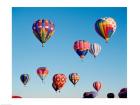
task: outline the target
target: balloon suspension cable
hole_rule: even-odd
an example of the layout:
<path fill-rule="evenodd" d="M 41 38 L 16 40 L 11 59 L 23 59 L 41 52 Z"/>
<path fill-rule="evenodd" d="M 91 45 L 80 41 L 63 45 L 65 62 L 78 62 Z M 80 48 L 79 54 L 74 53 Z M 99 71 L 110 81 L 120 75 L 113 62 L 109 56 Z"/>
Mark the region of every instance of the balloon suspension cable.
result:
<path fill-rule="evenodd" d="M 40 80 L 42 80 L 42 84 L 46 84 L 45 83 L 43 79 Z"/>
<path fill-rule="evenodd" d="M 44 47 L 44 43 L 42 43 L 42 47 Z"/>
<path fill-rule="evenodd" d="M 24 87 L 27 87 L 27 85 L 24 85 Z"/>
<path fill-rule="evenodd" d="M 84 62 L 83 58 L 81 58 L 81 61 Z"/>

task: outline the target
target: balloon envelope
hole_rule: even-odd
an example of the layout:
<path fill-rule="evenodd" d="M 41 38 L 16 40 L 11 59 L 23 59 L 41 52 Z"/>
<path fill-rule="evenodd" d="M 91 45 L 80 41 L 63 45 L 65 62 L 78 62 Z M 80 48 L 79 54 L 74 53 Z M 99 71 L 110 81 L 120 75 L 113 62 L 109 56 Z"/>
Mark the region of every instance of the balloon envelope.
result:
<path fill-rule="evenodd" d="M 97 92 L 93 91 L 89 92 L 85 92 L 83 95 L 83 98 L 95 98 L 97 96 Z"/>
<path fill-rule="evenodd" d="M 98 92 L 101 88 L 101 82 L 99 81 L 95 81 L 93 84 L 94 89 Z"/>
<path fill-rule="evenodd" d="M 44 47 L 44 43 L 46 43 L 46 41 L 50 39 L 50 38 L 53 34 L 55 29 L 53 22 L 49 21 L 51 20 L 40 19 L 36 21 L 33 23 L 32 29 L 34 34 L 38 40 L 42 43 L 42 47 Z"/>
<path fill-rule="evenodd" d="M 21 82 L 25 85 L 27 85 L 27 83 L 28 83 L 30 78 L 29 74 L 22 74 L 20 77 Z"/>
<path fill-rule="evenodd" d="M 23 98 L 20 96 L 12 96 L 12 98 Z"/>
<path fill-rule="evenodd" d="M 53 77 L 53 86 L 54 84 L 53 89 L 55 86 L 56 90 L 59 90 L 64 87 L 65 84 L 67 79 L 65 75 L 63 74 L 55 74 Z"/>
<path fill-rule="evenodd" d="M 80 77 L 78 74 L 79 73 L 71 73 L 69 76 L 69 80 L 74 84 L 72 85 L 77 85 L 75 84 L 79 81 Z"/>
<path fill-rule="evenodd" d="M 89 51 L 93 56 L 94 54 L 94 57 L 98 56 L 101 51 L 101 47 L 98 43 L 94 43 L 90 45 L 90 49 Z"/>
<path fill-rule="evenodd" d="M 114 93 L 108 93 L 107 96 L 107 98 L 114 98 L 115 97 Z"/>
<path fill-rule="evenodd" d="M 119 98 L 127 98 L 127 88 L 122 88 L 118 94 Z"/>
<path fill-rule="evenodd" d="M 85 57 L 88 52 L 90 48 L 90 43 L 88 41 L 82 40 L 77 40 L 79 41 L 75 41 L 74 45 L 74 49 L 76 53 L 80 56 L 81 59 Z"/>
<path fill-rule="evenodd" d="M 40 67 L 37 69 L 37 73 L 38 75 L 41 79 L 43 81 L 48 74 L 49 71 L 48 68 L 44 67 Z"/>
<path fill-rule="evenodd" d="M 104 17 L 106 18 L 101 18 L 96 21 L 95 25 L 95 29 L 98 34 L 107 41 L 109 40 L 109 39 L 113 34 L 116 30 L 116 23 L 114 19 L 110 17 Z"/>

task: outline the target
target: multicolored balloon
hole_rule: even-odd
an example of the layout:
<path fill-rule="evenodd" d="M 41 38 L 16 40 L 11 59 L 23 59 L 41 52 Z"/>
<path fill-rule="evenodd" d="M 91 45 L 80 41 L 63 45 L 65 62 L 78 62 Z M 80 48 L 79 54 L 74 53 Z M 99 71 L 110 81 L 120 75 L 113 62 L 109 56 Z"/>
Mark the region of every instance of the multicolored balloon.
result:
<path fill-rule="evenodd" d="M 91 44 L 89 52 L 93 55 L 94 55 L 94 57 L 98 56 L 101 51 L 101 47 L 98 43 L 95 43 Z"/>
<path fill-rule="evenodd" d="M 69 80 L 73 83 L 74 87 L 79 80 L 80 80 L 80 75 L 79 77 L 78 73 L 71 73 L 69 76 Z"/>
<path fill-rule="evenodd" d="M 75 52 L 79 55 L 81 59 L 85 57 L 88 52 L 90 48 L 90 43 L 87 41 L 83 40 L 79 40 L 74 43 L 74 48 Z"/>
<path fill-rule="evenodd" d="M 27 85 L 28 81 L 29 83 L 30 78 L 29 74 L 22 74 L 20 77 L 21 82 L 25 85 Z"/>
<path fill-rule="evenodd" d="M 37 69 L 37 73 L 40 78 L 42 81 L 43 83 L 43 81 L 48 74 L 49 72 L 48 68 L 44 67 L 40 67 Z"/>
<path fill-rule="evenodd" d="M 54 24 L 52 24 L 54 23 L 49 20 L 40 19 L 36 21 L 33 23 L 32 29 L 34 34 L 38 40 L 42 43 L 42 47 L 44 47 L 44 42 L 45 44 L 47 40 L 51 38 L 50 37 L 54 34 L 55 28 Z"/>
<path fill-rule="evenodd" d="M 53 87 L 53 89 L 54 87 L 57 92 L 59 89 L 59 92 L 61 88 L 63 88 L 66 82 L 67 78 L 64 74 L 55 74 L 53 77 L 53 85 L 52 83 Z"/>
<path fill-rule="evenodd" d="M 96 80 L 93 84 L 93 86 L 97 92 L 101 89 L 101 82 L 97 81 Z"/>
<path fill-rule="evenodd" d="M 103 38 L 106 40 L 107 43 L 109 39 L 113 34 L 116 30 L 116 23 L 114 19 L 110 17 L 104 17 L 106 18 L 101 18 L 96 21 L 95 25 L 95 29 L 98 34 Z"/>

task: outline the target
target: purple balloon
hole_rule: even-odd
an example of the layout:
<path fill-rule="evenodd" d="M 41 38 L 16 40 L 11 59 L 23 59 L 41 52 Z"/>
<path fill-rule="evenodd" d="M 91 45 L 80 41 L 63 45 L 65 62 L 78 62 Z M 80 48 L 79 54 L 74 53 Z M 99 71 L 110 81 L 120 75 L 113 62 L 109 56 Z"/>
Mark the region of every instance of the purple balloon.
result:
<path fill-rule="evenodd" d="M 119 98 L 127 98 L 127 88 L 122 88 L 118 94 Z"/>
<path fill-rule="evenodd" d="M 83 95 L 83 98 L 95 98 L 97 96 L 97 92 L 93 91 L 89 92 L 85 92 Z"/>

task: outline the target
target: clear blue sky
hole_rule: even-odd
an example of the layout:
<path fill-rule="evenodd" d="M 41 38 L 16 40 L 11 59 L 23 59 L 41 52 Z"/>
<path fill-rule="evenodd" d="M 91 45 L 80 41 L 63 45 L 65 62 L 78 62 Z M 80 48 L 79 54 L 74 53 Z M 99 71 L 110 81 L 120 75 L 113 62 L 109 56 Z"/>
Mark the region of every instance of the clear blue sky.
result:
<path fill-rule="evenodd" d="M 12 50 L 13 64 L 13 76 L 12 81 L 13 85 L 12 92 L 13 95 L 19 95 L 25 97 L 74 97 L 82 97 L 84 91 L 90 91 L 94 90 L 92 86 L 93 82 L 97 80 L 102 82 L 102 88 L 99 93 L 97 97 L 106 97 L 107 92 L 114 92 L 116 96 L 119 90 L 123 87 L 127 87 L 127 8 L 91 8 L 37 8 L 19 8 L 17 7 L 12 9 L 12 44 L 13 52 Z M 34 21 L 41 18 L 48 19 L 54 22 L 55 26 L 55 33 L 45 45 L 43 49 L 41 43 L 37 40 L 32 31 L 32 25 Z M 110 38 L 109 43 L 105 43 L 105 40 L 100 37 L 94 30 L 94 24 L 97 19 L 103 17 L 110 17 L 114 18 L 117 23 L 117 27 L 116 31 L 112 37 Z M 83 39 L 88 41 L 91 43 L 97 42 L 102 46 L 102 50 L 100 54 L 96 59 L 89 53 L 87 55 L 84 60 L 80 59 L 73 49 L 73 43 L 78 39 Z M 67 76 L 73 72 L 77 72 L 81 78 L 74 88 L 72 84 L 67 78 L 67 82 L 64 87 L 61 91 L 61 93 L 57 93 L 53 90 L 52 85 L 52 78 L 54 74 L 59 73 L 63 73 Z M 36 73 L 36 69 L 42 66 L 46 66 L 49 70 L 49 74 L 45 80 L 45 84 L 42 83 L 40 79 Z M 27 87 L 24 87 L 19 78 L 22 73 L 27 73 L 31 75 L 31 79 L 27 85 Z"/>

